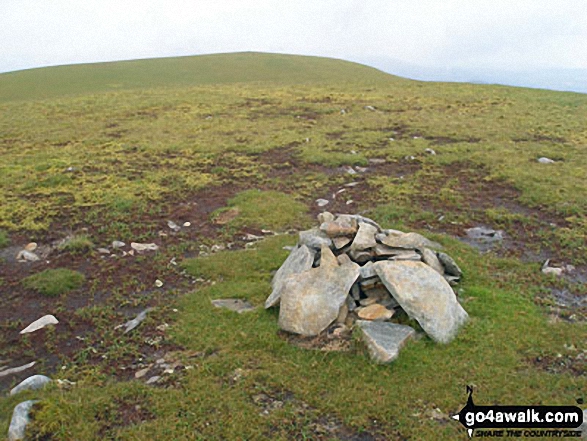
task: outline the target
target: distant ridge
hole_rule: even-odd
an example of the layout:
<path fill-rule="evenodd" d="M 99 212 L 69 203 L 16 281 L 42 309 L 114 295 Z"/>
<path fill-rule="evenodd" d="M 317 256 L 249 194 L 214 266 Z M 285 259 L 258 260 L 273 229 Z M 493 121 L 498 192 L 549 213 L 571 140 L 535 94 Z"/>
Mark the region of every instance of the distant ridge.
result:
<path fill-rule="evenodd" d="M 53 98 L 66 95 L 75 95 L 144 88 L 195 86 L 207 84 L 246 82 L 274 82 L 291 84 L 325 82 L 387 82 L 397 78 L 371 67 L 352 62 L 329 58 L 307 56 L 248 52 L 165 58 L 45 67 L 0 74 L 0 103 L 8 101 Z"/>

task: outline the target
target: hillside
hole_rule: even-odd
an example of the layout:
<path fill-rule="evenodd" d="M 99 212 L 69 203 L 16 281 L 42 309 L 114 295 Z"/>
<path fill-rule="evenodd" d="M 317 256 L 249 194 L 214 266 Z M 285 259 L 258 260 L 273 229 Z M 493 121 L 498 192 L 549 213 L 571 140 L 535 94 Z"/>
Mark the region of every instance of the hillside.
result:
<path fill-rule="evenodd" d="M 75 65 L 40 68 L 0 74 L 0 103 L 13 100 L 55 98 L 66 95 L 92 94 L 101 92 L 160 87 L 186 87 L 210 84 L 265 82 L 278 82 L 286 84 L 340 82 L 361 80 L 369 82 L 387 82 L 393 77 L 375 69 L 347 61 L 316 57 L 256 53 L 219 54 L 199 56 L 153 59 Z"/>
<path fill-rule="evenodd" d="M 466 439 L 465 429 L 449 417 L 466 404 L 466 385 L 474 385 L 477 405 L 574 405 L 586 399 L 587 271 L 587 95 L 472 84 L 423 83 L 396 78 L 358 64 L 312 57 L 258 54 L 223 55 L 46 68 L 0 75 L 0 392 L 0 437 L 7 432 L 13 408 L 26 399 L 38 400 L 28 434 L 34 439 L 71 440 L 267 439 L 434 440 Z M 471 319 L 451 344 L 435 344 L 414 322 L 402 317 L 420 333 L 391 365 L 372 364 L 363 345 L 350 328 L 307 339 L 278 330 L 278 309 L 263 309 L 273 276 L 297 241 L 297 232 L 317 225 L 316 216 L 322 211 L 363 214 L 387 229 L 417 232 L 442 245 L 464 273 L 454 292 Z M 34 373 L 55 379 L 46 389 L 7 396 L 9 389 Z M 211 299 L 245 299 L 256 309 L 242 314 L 213 307 Z M 23 336 L 20 331 L 47 313 L 55 316 L 59 323 Z M 486 242 L 473 240 L 467 230 L 484 226 L 496 233 Z M 140 313 L 146 319 L 128 333 L 124 330 Z M 551 272 L 541 269 L 548 258 Z M 32 364 L 21 372 L 2 374 Z"/>

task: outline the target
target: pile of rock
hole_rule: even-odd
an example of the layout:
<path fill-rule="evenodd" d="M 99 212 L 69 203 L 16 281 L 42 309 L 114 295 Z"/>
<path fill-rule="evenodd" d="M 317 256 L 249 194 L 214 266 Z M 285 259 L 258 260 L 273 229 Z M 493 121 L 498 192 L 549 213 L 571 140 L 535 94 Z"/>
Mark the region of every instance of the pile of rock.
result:
<path fill-rule="evenodd" d="M 320 227 L 300 232 L 298 244 L 276 273 L 272 282 L 272 292 L 265 304 L 266 309 L 280 304 L 279 325 L 283 330 L 307 336 L 318 335 L 334 323 L 360 329 L 372 355 L 377 361 L 386 362 L 396 359 L 399 349 L 416 333 L 411 327 L 391 322 L 402 310 L 411 318 L 415 319 L 432 339 L 441 343 L 447 343 L 454 338 L 459 328 L 469 318 L 450 286 L 459 282 L 462 273 L 455 261 L 445 253 L 437 251 L 441 246 L 416 233 L 406 233 L 395 230 L 384 230 L 374 221 L 359 215 L 343 214 L 336 216 L 325 211 L 318 216 Z"/>

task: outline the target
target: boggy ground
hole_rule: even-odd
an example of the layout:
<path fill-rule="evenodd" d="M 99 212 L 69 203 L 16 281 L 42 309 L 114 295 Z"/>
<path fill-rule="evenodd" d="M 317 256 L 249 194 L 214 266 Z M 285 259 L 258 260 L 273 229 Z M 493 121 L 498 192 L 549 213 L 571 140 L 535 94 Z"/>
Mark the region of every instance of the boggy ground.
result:
<path fill-rule="evenodd" d="M 35 372 L 72 382 L 0 400 L 0 430 L 6 430 L 13 405 L 28 397 L 41 397 L 30 432 L 40 439 L 300 439 L 452 439 L 463 435 L 461 427 L 448 417 L 465 403 L 464 385 L 476 384 L 478 402 L 510 404 L 573 404 L 586 395 L 585 359 L 586 271 L 584 151 L 585 133 L 579 122 L 587 102 L 576 95 L 498 88 L 424 84 L 400 81 L 383 86 L 216 86 L 145 91 L 140 95 L 124 92 L 28 103 L 3 104 L 3 122 L 7 128 L 0 138 L 5 158 L 1 216 L 0 323 L 0 366 L 12 367 L 38 361 L 32 369 L 0 378 L 3 392 Z M 359 343 L 349 337 L 334 342 L 327 336 L 303 340 L 277 331 L 277 312 L 262 310 L 271 277 L 288 253 L 282 247 L 296 242 L 295 231 L 312 226 L 319 211 L 362 213 L 386 227 L 417 231 L 441 242 L 466 272 L 458 293 L 472 320 L 455 342 L 441 347 L 424 338 L 417 341 L 391 366 L 372 366 Z M 82 286 L 55 297 L 46 297 L 22 283 L 27 276 L 58 267 L 76 270 L 86 276 Z M 505 231 L 504 241 L 482 252 L 464 241 L 467 228 L 481 225 Z M 258 307 L 253 313 L 239 315 L 211 307 L 210 298 L 245 298 Z M 49 252 L 40 262 L 15 262 L 14 255 L 32 240 Z M 113 240 L 129 242 L 157 243 L 159 250 L 128 255 L 109 246 Z M 55 314 L 60 324 L 23 337 L 18 331 L 45 314 Z M 539 266 L 548 258 L 554 265 L 573 264 L 576 270 L 560 278 L 542 274 Z M 146 320 L 126 335 L 119 326 L 151 306 Z M 79 250 L 59 246 L 65 238 L 86 236 L 92 244 Z M 547 165 L 536 163 L 537 156 L 550 156 L 559 162 Z M 167 224 L 170 219 L 182 228 L 176 233 Z M 111 255 L 99 254 L 97 247 L 110 247 Z M 320 197 L 330 202 L 321 209 L 316 202 Z"/>

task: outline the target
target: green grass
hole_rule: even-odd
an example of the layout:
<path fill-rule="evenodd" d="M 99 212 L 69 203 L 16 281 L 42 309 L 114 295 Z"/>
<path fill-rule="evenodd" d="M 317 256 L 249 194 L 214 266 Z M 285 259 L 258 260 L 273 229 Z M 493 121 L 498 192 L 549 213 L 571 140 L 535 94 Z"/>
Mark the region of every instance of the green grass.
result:
<path fill-rule="evenodd" d="M 34 290 L 47 297 L 55 297 L 70 291 L 81 287 L 85 280 L 85 276 L 79 272 L 64 268 L 57 269 L 48 269 L 36 274 L 29 276 L 22 280 L 23 285 L 28 288 Z"/>
<path fill-rule="evenodd" d="M 3 230 L 0 230 L 0 248 L 3 248 L 9 245 L 10 241 L 7 232 Z"/>
<path fill-rule="evenodd" d="M 223 55 L 46 68 L 0 75 L 0 232 L 0 247 L 7 245 L 7 236 L 44 245 L 72 231 L 89 231 L 74 240 L 74 250 L 107 245 L 113 240 L 161 243 L 158 253 L 107 259 L 95 254 L 61 253 L 58 259 L 79 258 L 81 267 L 99 271 L 88 288 L 88 306 L 75 309 L 61 298 L 49 305 L 70 314 L 72 330 L 91 323 L 92 332 L 80 341 L 81 349 L 64 360 L 59 376 L 77 382 L 70 390 L 57 388 L 0 399 L 0 432 L 6 432 L 12 408 L 24 398 L 40 399 L 31 434 L 58 440 L 129 439 L 316 439 L 324 422 L 335 420 L 357 433 L 364 430 L 393 439 L 458 439 L 466 436 L 457 422 L 431 420 L 426 413 L 437 407 L 447 415 L 460 409 L 466 401 L 465 384 L 475 384 L 477 404 L 571 404 L 587 390 L 585 376 L 564 371 L 554 374 L 535 366 L 536 357 L 568 357 L 584 349 L 585 324 L 549 318 L 545 293 L 567 282 L 541 276 L 539 263 L 480 254 L 440 231 L 447 225 L 453 233 L 482 220 L 508 232 L 526 234 L 524 251 L 555 249 L 567 263 L 584 264 L 587 248 L 587 211 L 586 95 L 481 85 L 426 83 L 399 79 L 357 64 L 319 58 L 261 54 Z M 361 190 L 364 200 L 348 210 L 361 212 L 389 228 L 415 230 L 443 244 L 465 272 L 460 299 L 472 319 L 451 345 L 436 345 L 426 337 L 409 345 L 391 366 L 373 365 L 359 341 L 346 353 L 328 353 L 295 347 L 278 334 L 277 311 L 261 308 L 270 288 L 271 276 L 288 254 L 282 247 L 296 242 L 295 235 L 279 235 L 257 243 L 253 249 L 221 252 L 192 260 L 201 244 L 227 243 L 251 230 L 268 229 L 281 232 L 310 226 L 310 207 L 352 179 L 364 182 L 343 194 L 345 201 Z M 136 365 L 148 361 L 142 350 L 164 320 L 171 328 L 154 347 L 162 355 L 172 349 L 185 366 L 153 388 L 131 380 Z M 2 275 L 4 289 L 22 284 L 50 297 L 83 284 L 83 274 L 63 268 L 20 278 L 11 270 Z M 144 307 L 154 301 L 160 308 L 128 336 L 115 327 L 129 319 L 120 309 Z M 211 306 L 211 298 L 244 298 L 259 308 L 242 316 Z M 188 276 L 177 290 L 168 291 L 173 257 Z M 262 392 L 284 402 L 282 406 L 265 414 L 255 398 Z M 343 164 L 371 167 L 365 175 L 352 176 L 339 172 Z M 167 220 L 193 222 L 175 236 L 166 227 Z M 136 269 L 153 261 L 157 271 L 152 280 Z M 34 354 L 32 342 L 25 339 L 15 348 L 21 353 Z M 228 211 L 232 219 L 220 227 L 213 222 Z M 554 165 L 537 164 L 540 155 L 559 160 Z M 368 158 L 387 159 L 377 173 Z M 161 289 L 152 288 L 156 276 L 166 282 Z M 51 344 L 76 336 L 56 334 Z M 233 380 L 236 368 L 245 372 L 240 381 Z M 5 328 L 21 329 L 16 317 Z M 559 226 L 539 225 L 552 217 Z M 9 337 L 1 336 L 0 347 L 8 345 Z M 426 155 L 425 148 L 433 148 L 438 155 Z"/>
<path fill-rule="evenodd" d="M 48 98 L 56 98 L 66 95 L 82 95 L 125 90 L 161 87 L 190 87 L 205 84 L 210 84 L 278 82 L 286 84 L 315 82 L 346 81 L 358 75 L 377 83 L 389 81 L 390 76 L 373 68 L 350 62 L 325 58 L 245 52 L 241 53 L 169 58 L 63 66 L 27 70 L 0 74 L 0 103 L 13 100 Z"/>
<path fill-rule="evenodd" d="M 81 253 L 86 252 L 90 250 L 94 247 L 94 243 L 93 243 L 88 235 L 76 235 L 67 239 L 60 247 L 61 250 L 77 253 Z"/>
<path fill-rule="evenodd" d="M 448 345 L 437 345 L 427 338 L 408 344 L 396 362 L 388 366 L 372 365 L 359 342 L 349 353 L 328 353 L 298 348 L 279 338 L 275 311 L 262 309 L 263 302 L 270 291 L 271 273 L 287 255 L 282 246 L 296 242 L 294 236 L 282 236 L 262 241 L 256 250 L 219 253 L 209 257 L 185 261 L 185 267 L 190 274 L 214 280 L 216 284 L 187 295 L 178 304 L 180 312 L 172 337 L 187 350 L 209 355 L 191 362 L 193 367 L 178 379 L 180 386 L 171 388 L 150 388 L 135 382 L 113 382 L 87 376 L 80 386 L 69 392 L 47 391 L 35 419 L 34 428 L 40 435 L 57 434 L 58 439 L 94 439 L 95 434 L 105 432 L 118 439 L 132 439 L 148 436 L 152 439 L 193 437 L 197 439 L 265 439 L 270 433 L 273 439 L 290 439 L 304 433 L 311 435 L 319 418 L 335 418 L 357 431 L 370 430 L 372 421 L 377 419 L 379 428 L 388 434 L 398 431 L 405 437 L 423 439 L 454 439 L 464 435 L 459 424 L 439 423 L 424 416 L 438 406 L 446 415 L 458 411 L 466 402 L 465 385 L 476 384 L 477 402 L 569 404 L 585 384 L 584 379 L 567 375 L 556 376 L 532 369 L 529 359 L 542 354 L 565 352 L 564 345 L 581 346 L 581 334 L 573 324 L 548 324 L 528 291 L 518 291 L 519 286 L 510 280 L 504 290 L 493 286 L 491 270 L 498 271 L 499 260 L 481 256 L 454 241 L 444 242 L 464 269 L 466 277 L 464 304 L 472 318 L 455 341 Z M 255 312 L 241 315 L 213 308 L 209 300 L 224 297 L 245 298 L 258 307 Z M 260 392 L 276 398 L 289 396 L 283 407 L 264 415 L 253 399 Z M 144 423 L 125 423 L 120 417 L 120 408 L 141 405 L 148 417 Z M 242 380 L 231 380 L 236 368 L 245 372 Z M 522 263 L 519 270 L 527 272 Z"/>
<path fill-rule="evenodd" d="M 309 219 L 306 215 L 307 207 L 302 203 L 296 200 L 290 195 L 281 192 L 273 191 L 264 191 L 252 189 L 240 193 L 228 201 L 228 207 L 217 211 L 213 217 L 218 217 L 227 210 L 234 210 L 238 213 L 234 219 L 230 221 L 228 225 L 233 228 L 238 228 L 246 226 L 251 228 L 268 229 L 279 231 L 290 228 L 300 228 L 308 224 Z"/>

